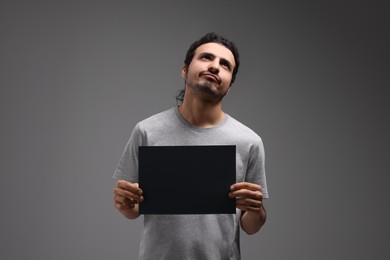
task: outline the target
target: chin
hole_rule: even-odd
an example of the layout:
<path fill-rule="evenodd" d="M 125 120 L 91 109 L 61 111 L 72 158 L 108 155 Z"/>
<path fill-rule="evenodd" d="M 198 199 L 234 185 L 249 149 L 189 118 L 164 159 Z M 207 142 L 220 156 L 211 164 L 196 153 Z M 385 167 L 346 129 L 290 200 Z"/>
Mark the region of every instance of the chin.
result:
<path fill-rule="evenodd" d="M 205 86 L 201 88 L 202 95 L 204 100 L 206 101 L 213 102 L 217 102 L 221 101 L 225 94 L 218 92 L 213 86 L 207 87 Z"/>
<path fill-rule="evenodd" d="M 187 82 L 190 83 L 188 85 L 192 90 L 191 92 L 198 96 L 201 96 L 203 100 L 207 101 L 208 102 L 214 102 L 212 103 L 218 102 L 224 97 L 226 93 L 221 93 L 216 85 L 217 83 L 206 80 L 201 80 L 192 85 L 191 82 Z"/>

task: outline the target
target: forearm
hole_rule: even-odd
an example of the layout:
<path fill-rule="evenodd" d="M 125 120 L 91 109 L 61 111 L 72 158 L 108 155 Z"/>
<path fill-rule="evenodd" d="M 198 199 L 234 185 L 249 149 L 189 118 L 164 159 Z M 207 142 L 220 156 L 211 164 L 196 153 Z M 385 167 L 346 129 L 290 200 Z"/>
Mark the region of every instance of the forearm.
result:
<path fill-rule="evenodd" d="M 264 224 L 266 220 L 267 215 L 264 207 L 261 207 L 259 212 L 248 211 L 244 212 L 240 220 L 242 229 L 249 235 L 251 235 L 257 233 Z"/>

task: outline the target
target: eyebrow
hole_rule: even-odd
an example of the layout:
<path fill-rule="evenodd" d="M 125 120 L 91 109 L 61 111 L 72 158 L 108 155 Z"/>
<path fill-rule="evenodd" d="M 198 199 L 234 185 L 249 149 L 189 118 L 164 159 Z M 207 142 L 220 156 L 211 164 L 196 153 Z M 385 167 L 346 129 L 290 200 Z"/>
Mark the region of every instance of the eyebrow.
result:
<path fill-rule="evenodd" d="M 231 70 L 233 67 L 233 65 L 228 60 L 224 58 L 220 58 L 220 59 L 222 62 L 226 62 L 226 63 Z M 208 52 L 203 52 L 199 54 L 200 56 L 209 55 L 213 57 L 214 58 L 217 56 L 213 54 Z"/>

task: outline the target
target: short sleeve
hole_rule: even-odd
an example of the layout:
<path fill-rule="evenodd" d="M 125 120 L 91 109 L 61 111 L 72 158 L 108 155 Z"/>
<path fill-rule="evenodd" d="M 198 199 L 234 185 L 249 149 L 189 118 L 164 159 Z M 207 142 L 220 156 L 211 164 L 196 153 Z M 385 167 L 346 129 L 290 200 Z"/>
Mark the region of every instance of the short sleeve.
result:
<path fill-rule="evenodd" d="M 264 146 L 262 141 L 261 141 L 251 146 L 248 164 L 245 181 L 258 184 L 262 187 L 263 198 L 269 198 L 267 183 L 266 179 L 265 166 L 265 155 Z"/>
<path fill-rule="evenodd" d="M 139 127 L 138 123 L 133 130 L 131 135 L 129 139 L 121 156 L 116 169 L 114 173 L 113 178 L 117 180 L 126 180 L 134 183 L 138 183 L 138 147 L 142 145 L 142 133 Z"/>

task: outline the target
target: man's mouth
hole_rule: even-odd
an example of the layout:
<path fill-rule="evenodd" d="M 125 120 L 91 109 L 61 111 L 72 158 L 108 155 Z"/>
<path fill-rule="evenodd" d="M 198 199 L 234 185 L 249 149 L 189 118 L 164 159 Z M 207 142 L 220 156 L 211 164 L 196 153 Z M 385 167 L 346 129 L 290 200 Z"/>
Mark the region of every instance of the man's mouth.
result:
<path fill-rule="evenodd" d="M 204 72 L 200 74 L 200 76 L 210 79 L 215 82 L 219 84 L 221 83 L 221 82 L 220 78 L 216 75 L 208 72 Z"/>

